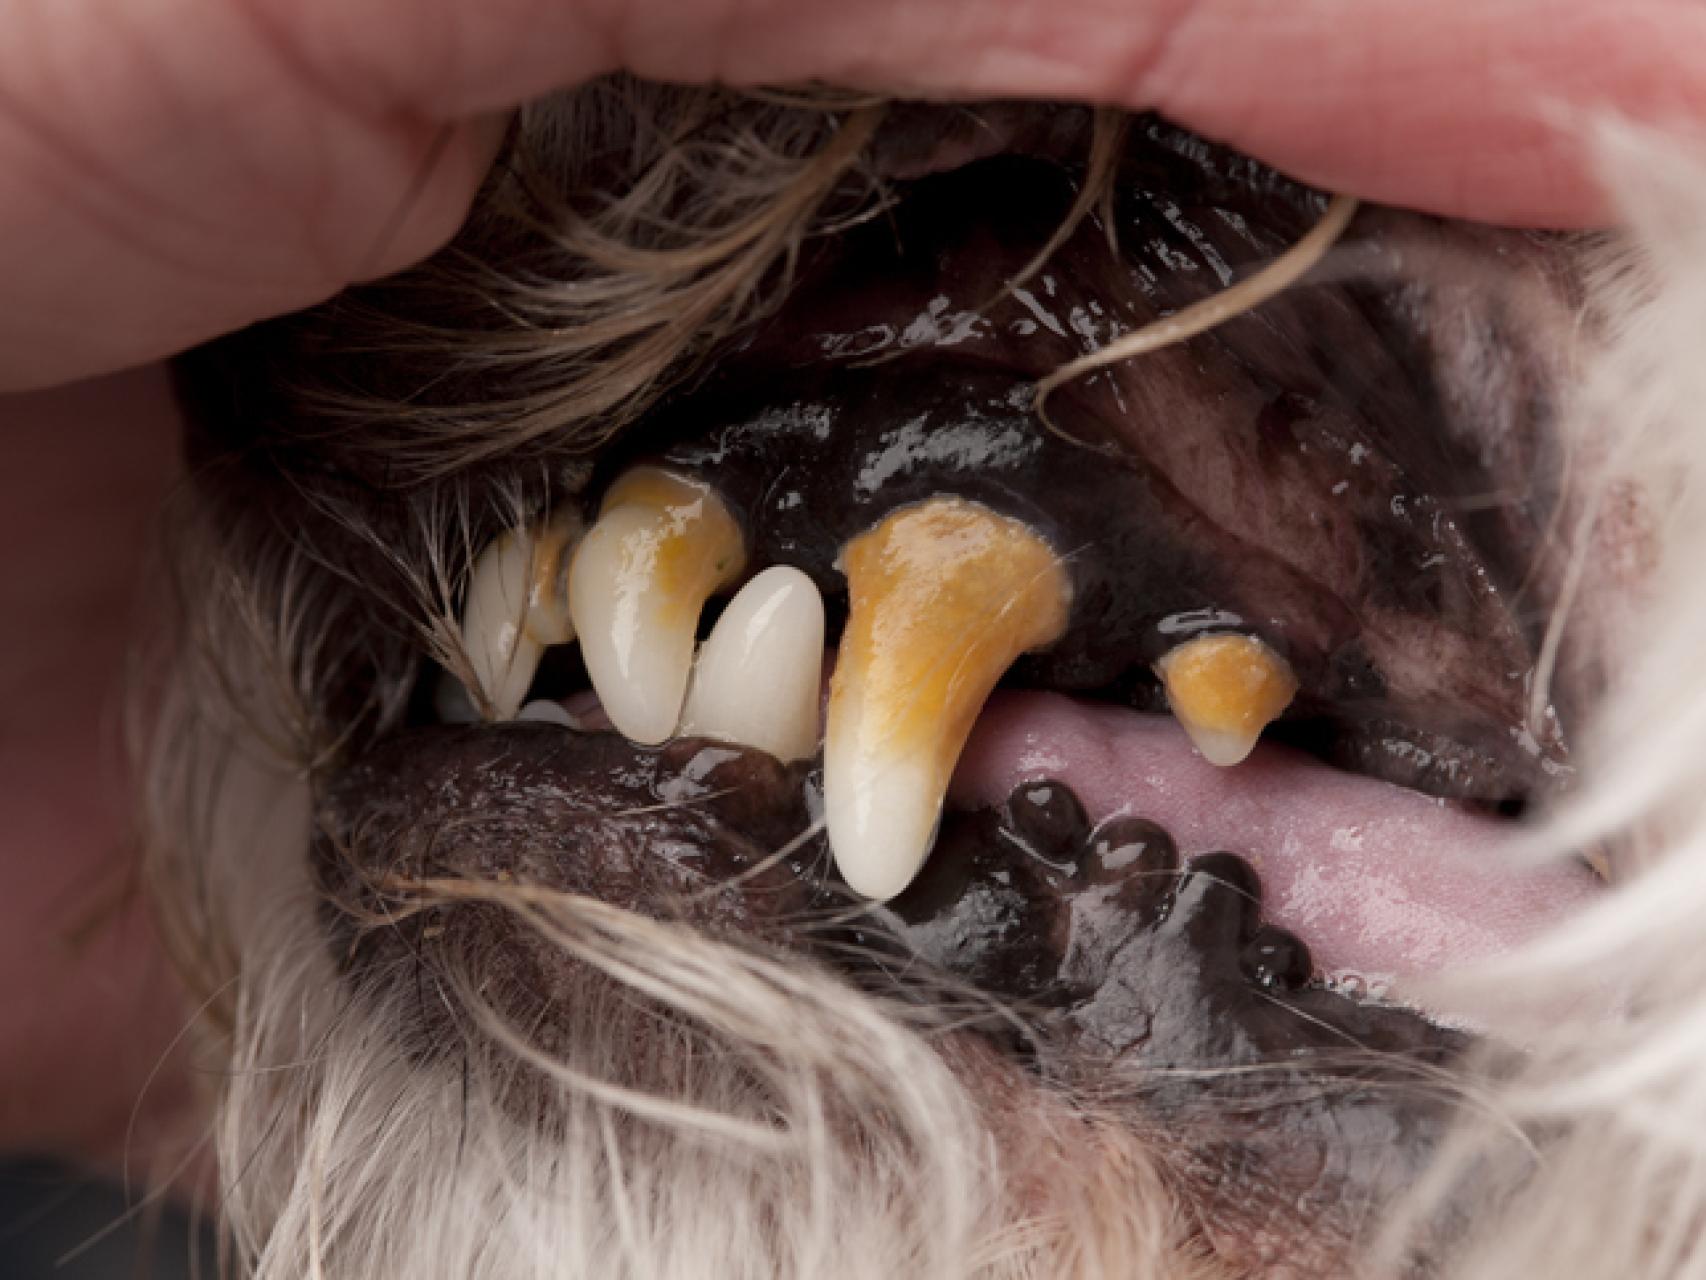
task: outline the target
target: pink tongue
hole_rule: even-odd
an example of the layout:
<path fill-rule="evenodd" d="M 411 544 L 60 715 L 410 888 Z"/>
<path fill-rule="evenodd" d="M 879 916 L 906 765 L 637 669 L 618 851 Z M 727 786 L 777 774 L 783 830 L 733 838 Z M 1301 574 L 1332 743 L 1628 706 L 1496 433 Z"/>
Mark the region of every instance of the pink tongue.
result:
<path fill-rule="evenodd" d="M 1515 869 L 1498 856 L 1510 837 L 1509 825 L 1391 785 L 1338 771 L 1285 748 L 1262 744 L 1245 764 L 1226 770 L 1204 763 L 1171 718 L 1079 702 L 1057 694 L 1000 692 L 990 700 L 960 761 L 950 794 L 961 808 L 997 804 L 1019 783 L 1050 777 L 1075 791 L 1094 821 L 1113 814 L 1135 814 L 1158 822 L 1172 833 L 1184 857 L 1221 848 L 1246 856 L 1263 878 L 1265 918 L 1294 932 L 1310 946 L 1319 970 L 1344 985 L 1374 987 L 1509 949 L 1588 899 L 1600 886 L 1589 871 L 1572 867 Z"/>

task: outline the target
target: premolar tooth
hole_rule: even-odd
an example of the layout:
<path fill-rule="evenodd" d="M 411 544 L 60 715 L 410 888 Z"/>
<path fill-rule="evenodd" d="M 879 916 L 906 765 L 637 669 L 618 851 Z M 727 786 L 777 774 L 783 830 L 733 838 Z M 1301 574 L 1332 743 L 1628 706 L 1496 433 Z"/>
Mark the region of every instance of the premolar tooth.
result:
<path fill-rule="evenodd" d="M 817 587 L 805 573 L 788 566 L 775 566 L 757 575 L 732 598 L 699 651 L 681 722 L 681 734 L 700 734 L 762 749 L 785 762 L 811 757 L 818 743 L 824 642 L 824 605 Z"/>
<path fill-rule="evenodd" d="M 907 887 L 928 854 L 950 777 L 978 712 L 1001 675 L 1018 655 L 1058 639 L 1066 628 L 1072 594 L 1066 570 L 1054 550 L 1027 526 L 965 499 L 942 497 L 896 511 L 842 549 L 849 594 L 849 615 L 832 679 L 825 743 L 825 811 L 831 850 L 848 885 L 870 898 L 888 899 Z"/>
<path fill-rule="evenodd" d="M 503 721 L 514 717 L 536 672 L 544 648 L 573 638 L 563 571 L 580 533 L 580 521 L 569 511 L 560 511 L 543 525 L 505 532 L 493 540 L 477 558 L 468 585 L 461 622 L 461 641 L 482 693 L 487 715 Z"/>
<path fill-rule="evenodd" d="M 1250 753 L 1263 730 L 1285 709 L 1297 691 L 1298 681 L 1286 660 L 1255 636 L 1224 634 L 1196 637 L 1173 648 L 1155 664 L 1174 714 L 1202 756 L 1217 766 L 1240 764 Z"/>
<path fill-rule="evenodd" d="M 671 736 L 679 720 L 691 668 L 698 617 L 707 598 L 739 577 L 745 562 L 744 542 L 738 523 L 708 485 L 656 468 L 642 466 L 623 475 L 606 495 L 600 516 L 578 547 L 569 576 L 570 611 L 591 683 L 614 727 L 633 742 L 656 745 Z"/>

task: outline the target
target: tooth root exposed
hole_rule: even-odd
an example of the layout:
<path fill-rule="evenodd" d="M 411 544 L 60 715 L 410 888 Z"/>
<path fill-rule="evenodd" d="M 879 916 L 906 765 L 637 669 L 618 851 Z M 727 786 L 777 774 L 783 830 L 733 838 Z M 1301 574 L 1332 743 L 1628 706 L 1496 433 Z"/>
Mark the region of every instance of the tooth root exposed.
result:
<path fill-rule="evenodd" d="M 849 886 L 869 897 L 886 900 L 906 888 L 927 857 L 951 775 L 977 714 L 996 683 L 1016 656 L 1059 639 L 1066 627 L 1072 595 L 1067 573 L 1053 549 L 1030 528 L 968 500 L 942 497 L 896 511 L 842 549 L 850 609 L 831 684 L 825 744 L 825 809 L 830 846 Z"/>
<path fill-rule="evenodd" d="M 785 762 L 807 758 L 815 752 L 819 736 L 825 618 L 822 596 L 808 575 L 790 566 L 775 566 L 757 575 L 732 598 L 700 649 L 681 722 L 681 733 L 706 735 L 761 749 Z"/>
<path fill-rule="evenodd" d="M 1174 714 L 1202 756 L 1214 765 L 1229 766 L 1242 762 L 1252 751 L 1262 731 L 1286 709 L 1299 685 L 1288 662 L 1257 637 L 1225 634 L 1192 638 L 1170 651 L 1155 664 Z"/>
<path fill-rule="evenodd" d="M 663 742 L 676 730 L 692 664 L 698 617 L 708 597 L 737 578 L 745 565 L 744 541 L 738 524 L 721 500 L 705 484 L 652 467 L 640 467 L 623 475 L 607 493 L 600 516 L 577 549 L 569 575 L 570 612 L 591 683 L 614 727 L 632 741 L 648 745 Z"/>
<path fill-rule="evenodd" d="M 481 692 L 485 713 L 493 719 L 513 719 L 536 672 L 545 647 L 572 639 L 563 569 L 580 533 L 579 521 L 569 512 L 560 512 L 542 526 L 506 532 L 493 540 L 476 560 L 468 585 L 461 623 L 461 639 Z"/>

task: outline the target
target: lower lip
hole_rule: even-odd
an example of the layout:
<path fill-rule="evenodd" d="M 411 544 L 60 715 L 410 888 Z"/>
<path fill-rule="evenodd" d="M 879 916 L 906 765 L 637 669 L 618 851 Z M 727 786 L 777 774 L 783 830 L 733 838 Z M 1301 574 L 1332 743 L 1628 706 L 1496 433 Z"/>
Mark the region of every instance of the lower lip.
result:
<path fill-rule="evenodd" d="M 1071 787 L 1093 820 L 1124 814 L 1142 816 L 1166 826 L 1185 856 L 1222 849 L 1243 855 L 1262 876 L 1265 918 L 1304 939 L 1323 978 L 1350 994 L 1383 995 L 1397 983 L 1507 952 L 1586 905 L 1605 887 L 1588 869 L 1572 863 L 1520 867 L 1508 854 L 1519 829 L 1510 821 L 1471 814 L 1455 804 L 1326 766 L 1300 752 L 1264 743 L 1243 764 L 1226 770 L 1204 762 L 1172 719 L 1047 693 L 999 691 L 988 702 L 958 765 L 948 799 L 955 808 L 997 806 L 1020 783 L 1050 778 Z M 587 729 L 609 729 L 594 694 L 569 701 Z"/>
<path fill-rule="evenodd" d="M 1168 828 L 1185 856 L 1222 848 L 1245 856 L 1263 877 L 1265 917 L 1304 939 L 1328 982 L 1358 993 L 1380 994 L 1389 984 L 1508 951 L 1585 905 L 1603 887 L 1589 871 L 1574 864 L 1518 867 L 1508 855 L 1517 830 L 1510 821 L 1474 815 L 1448 802 L 1334 769 L 1292 750 L 1264 744 L 1242 765 L 1226 770 L 1205 763 L 1173 720 L 1045 693 L 1000 692 L 990 700 L 961 759 L 949 798 L 958 808 L 999 804 L 1019 783 L 1051 777 L 1073 789 L 1094 821 L 1117 814 L 1138 814 Z"/>

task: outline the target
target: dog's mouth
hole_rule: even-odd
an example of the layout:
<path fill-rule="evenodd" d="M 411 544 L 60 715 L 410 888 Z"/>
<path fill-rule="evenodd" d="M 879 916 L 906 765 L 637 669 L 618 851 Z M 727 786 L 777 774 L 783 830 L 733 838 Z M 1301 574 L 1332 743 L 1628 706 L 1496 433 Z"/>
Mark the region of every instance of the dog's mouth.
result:
<path fill-rule="evenodd" d="M 1070 788 L 1097 819 L 1136 815 L 1163 822 L 1188 851 L 1235 849 L 1259 867 L 1276 917 L 1308 938 L 1325 977 L 1354 988 L 1503 949 L 1590 891 L 1586 871 L 1514 876 L 1496 858 L 1510 816 L 1565 784 L 1569 750 L 1538 653 L 1552 591 L 1538 550 L 1548 506 L 1544 406 L 1504 404 L 1495 421 L 1454 421 L 1435 348 L 1471 337 L 1442 331 L 1444 302 L 1356 277 L 1283 298 L 1197 342 L 1159 351 L 1065 389 L 1044 421 L 1034 387 L 1054 366 L 1206 295 L 1273 258 L 1322 206 L 1307 192 L 1227 184 L 1216 157 L 1183 160 L 1160 132 L 1141 143 L 1104 228 L 1085 225 L 1024 277 L 1075 198 L 1069 176 L 1031 160 L 999 157 L 917 180 L 887 215 L 823 251 L 783 311 L 601 457 L 581 493 L 551 492 L 533 518 L 489 544 L 465 589 L 462 676 L 441 678 L 429 719 L 532 718 L 610 730 L 644 746 L 691 734 L 823 763 L 821 817 L 839 880 L 879 901 L 904 892 L 928 861 L 943 810 L 998 806 L 1014 786 L 1047 777 Z M 1388 213 L 1368 218 L 1341 252 L 1368 263 L 1425 249 L 1474 270 L 1509 244 L 1460 243 L 1439 225 Z M 1488 506 L 1515 458 L 1527 463 L 1519 496 Z M 1504 392 L 1534 397 L 1538 370 L 1527 369 Z"/>
<path fill-rule="evenodd" d="M 1156 125 L 1129 139 L 1111 199 L 1026 274 L 1078 198 L 1078 177 L 1021 128 L 966 164 L 952 141 L 920 146 L 903 117 L 886 143 L 898 194 L 881 215 L 811 248 L 786 305 L 599 455 L 532 449 L 521 519 L 474 518 L 458 639 L 415 677 L 408 707 L 318 783 L 316 863 L 332 900 L 392 919 L 417 886 L 462 877 L 541 885 L 692 925 L 739 944 L 797 952 L 877 994 L 929 1006 L 950 989 L 988 1001 L 960 1025 L 1043 1079 L 1151 1075 L 1140 1105 L 1150 1120 L 1213 1112 L 1220 1133 L 1179 1158 L 1229 1198 L 1253 1183 L 1362 1204 L 1400 1189 L 1445 1120 L 1440 1100 L 1388 1086 L 1462 1054 L 1463 1038 L 1414 1013 L 1366 998 L 1394 980 L 1509 947 L 1594 891 L 1587 869 L 1510 873 L 1497 858 L 1517 815 L 1567 785 L 1574 672 L 1545 643 L 1561 583 L 1551 536 L 1563 499 L 1549 397 L 1560 301 L 1546 241 L 1366 210 L 1316 280 L 1200 337 L 1066 385 L 1039 415 L 1035 382 L 1056 367 L 1244 277 L 1284 251 L 1322 214 L 1322 198 Z M 526 972 L 532 1002 L 509 1011 L 549 1048 L 572 1036 L 573 1011 L 553 1006 L 557 959 L 468 915 L 408 908 L 406 927 L 337 926 L 341 959 L 366 972 L 456 941 Z M 338 570 L 359 592 L 368 551 Z"/>

